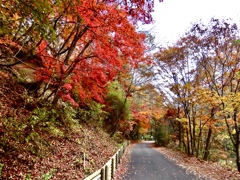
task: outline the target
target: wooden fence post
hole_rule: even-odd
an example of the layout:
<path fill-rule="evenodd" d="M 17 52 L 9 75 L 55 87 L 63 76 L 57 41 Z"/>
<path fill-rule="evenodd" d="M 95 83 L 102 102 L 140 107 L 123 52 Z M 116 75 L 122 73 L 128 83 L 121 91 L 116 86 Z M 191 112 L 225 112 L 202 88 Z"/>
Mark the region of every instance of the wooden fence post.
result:
<path fill-rule="evenodd" d="M 118 168 L 119 158 L 119 150 L 116 154 L 116 170 Z"/>
<path fill-rule="evenodd" d="M 92 174 L 84 179 L 85 180 L 101 179 L 102 180 L 111 180 L 114 176 L 117 168 L 121 161 L 121 159 L 125 151 L 127 146 L 129 145 L 129 141 L 128 141 L 122 145 L 122 146 L 110 160 L 100 169 L 96 171 Z"/>
<path fill-rule="evenodd" d="M 105 167 L 107 166 L 104 166 L 101 170 L 101 180 L 106 180 L 106 177 L 105 174 L 106 176 L 105 171 Z"/>
<path fill-rule="evenodd" d="M 112 164 L 111 162 L 112 170 L 112 176 L 111 176 L 113 179 L 115 172 L 115 155 L 112 159 Z"/>
<path fill-rule="evenodd" d="M 108 171 L 109 168 L 106 164 L 105 169 L 105 180 L 110 180 L 112 178 L 109 178 L 109 169 Z"/>
<path fill-rule="evenodd" d="M 123 148 L 122 146 L 119 152 L 120 156 L 119 161 L 120 164 L 121 160 L 121 159 L 123 155 Z"/>

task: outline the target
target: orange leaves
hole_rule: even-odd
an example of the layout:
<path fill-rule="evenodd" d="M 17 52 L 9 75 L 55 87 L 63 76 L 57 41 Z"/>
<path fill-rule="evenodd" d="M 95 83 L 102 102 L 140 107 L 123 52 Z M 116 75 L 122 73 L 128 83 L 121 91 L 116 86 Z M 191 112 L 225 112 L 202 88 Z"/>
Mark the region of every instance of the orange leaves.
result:
<path fill-rule="evenodd" d="M 37 81 L 43 81 L 56 89 L 52 90 L 57 94 L 66 95 L 62 90 L 66 84 L 75 84 L 73 88 L 68 91 L 71 97 L 83 102 L 87 99 L 93 99 L 98 101 L 102 101 L 107 83 L 113 80 L 116 75 L 120 72 L 125 72 L 124 66 L 131 66 L 136 68 L 140 62 L 150 62 L 144 56 L 144 52 L 146 48 L 144 44 L 145 35 L 137 32 L 133 24 L 140 20 L 144 23 L 148 23 L 152 21 L 150 13 L 153 9 L 153 0 L 147 1 L 124 1 L 120 0 L 108 1 L 85 0 L 81 1 L 77 0 L 49 1 L 35 1 L 29 0 L 29 6 L 24 2 L 20 5 L 24 11 L 11 9 L 15 19 L 22 19 L 23 24 L 16 28 L 17 32 L 13 31 L 12 34 L 16 34 L 20 37 L 15 37 L 31 51 L 35 56 L 28 58 L 36 64 L 36 69 Z M 69 100 L 69 95 L 63 98 Z M 78 94 L 78 98 L 74 97 Z"/>
<path fill-rule="evenodd" d="M 151 112 L 145 111 L 141 111 L 134 114 L 134 120 L 139 127 L 140 131 L 140 133 L 145 133 L 149 130 L 150 126 L 150 119 L 149 115 L 150 115 L 149 113 Z"/>
<path fill-rule="evenodd" d="M 138 105 L 137 107 L 136 103 L 133 107 L 133 118 L 134 122 L 138 125 L 139 129 L 140 132 L 138 133 L 145 133 L 149 130 L 150 126 L 150 121 L 152 113 L 151 110 L 150 110 L 146 107 Z"/>

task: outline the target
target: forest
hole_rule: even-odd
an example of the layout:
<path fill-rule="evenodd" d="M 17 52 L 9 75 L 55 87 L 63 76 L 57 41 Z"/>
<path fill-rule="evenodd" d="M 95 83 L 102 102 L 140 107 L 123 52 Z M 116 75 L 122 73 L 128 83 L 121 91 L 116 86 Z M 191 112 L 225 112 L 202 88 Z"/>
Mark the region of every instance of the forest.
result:
<path fill-rule="evenodd" d="M 212 161 L 221 163 L 224 167 L 240 170 L 240 95 L 240 42 L 238 25 L 230 19 L 212 19 L 207 24 L 197 20 L 186 33 L 180 37 L 178 41 L 166 47 L 157 45 L 151 32 L 141 31 L 141 25 L 153 23 L 152 14 L 155 0 L 0 0 L 0 178 L 5 179 L 82 179 L 101 167 L 125 140 L 134 140 L 143 138 L 149 141 L 153 135 L 157 146 L 162 146 L 176 150 L 205 161 Z"/>

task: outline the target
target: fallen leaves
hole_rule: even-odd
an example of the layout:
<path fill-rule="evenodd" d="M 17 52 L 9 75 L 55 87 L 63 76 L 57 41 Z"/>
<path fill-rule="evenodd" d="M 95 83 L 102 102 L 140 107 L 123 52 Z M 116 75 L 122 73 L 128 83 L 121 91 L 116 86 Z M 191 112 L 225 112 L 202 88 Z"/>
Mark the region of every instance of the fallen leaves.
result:
<path fill-rule="evenodd" d="M 127 171 L 128 166 L 130 158 L 130 154 L 132 150 L 132 148 L 135 144 L 137 142 L 132 142 L 126 149 L 124 154 L 121 160 L 121 163 L 119 164 L 114 176 L 113 180 L 122 180 L 122 178 L 125 174 Z"/>
<path fill-rule="evenodd" d="M 47 151 L 45 156 L 41 157 L 35 156 L 29 152 L 24 150 L 24 148 L 16 150 L 13 153 L 9 154 L 0 153 L 0 163 L 4 165 L 2 171 L 2 179 L 26 179 L 27 176 L 29 176 L 33 179 L 41 179 L 45 176 L 51 176 L 52 180 L 66 179 L 77 180 L 82 179 L 102 167 L 117 150 L 119 146 L 111 139 L 110 139 L 108 134 L 104 132 L 98 127 L 93 125 L 87 124 L 82 124 L 82 129 L 84 129 L 84 132 L 73 133 L 67 138 L 51 138 L 49 141 L 51 148 Z M 86 154 L 85 163 L 85 170 L 84 167 L 84 153 Z M 48 138 L 43 135 L 42 139 L 43 138 Z"/>

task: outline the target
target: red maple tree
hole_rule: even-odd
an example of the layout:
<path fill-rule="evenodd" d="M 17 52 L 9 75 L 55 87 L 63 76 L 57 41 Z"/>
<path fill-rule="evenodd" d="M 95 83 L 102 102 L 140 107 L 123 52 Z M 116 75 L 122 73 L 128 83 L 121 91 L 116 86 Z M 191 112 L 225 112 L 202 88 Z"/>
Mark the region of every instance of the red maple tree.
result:
<path fill-rule="evenodd" d="M 48 16 L 53 20 L 56 33 L 56 39 L 45 39 L 40 42 L 37 48 L 37 55 L 40 57 L 42 66 L 37 68 L 37 72 L 38 80 L 46 82 L 46 84 L 51 84 L 54 89 L 52 94 L 55 94 L 53 102 L 56 103 L 60 97 L 71 102 L 76 105 L 75 101 L 83 103 L 89 99 L 94 99 L 102 103 L 106 85 L 109 81 L 113 80 L 116 75 L 121 71 L 126 64 L 133 67 L 137 67 L 139 62 L 144 61 L 143 55 L 146 48 L 143 43 L 145 35 L 137 32 L 133 24 L 140 20 L 144 23 L 150 23 L 152 20 L 150 13 L 153 9 L 153 1 L 98 1 L 94 0 L 84 1 L 80 3 L 77 1 L 71 1 L 71 6 L 67 0 L 61 4 L 67 7 L 61 12 L 55 11 L 54 15 Z M 65 87 L 72 87 L 67 89 Z"/>

